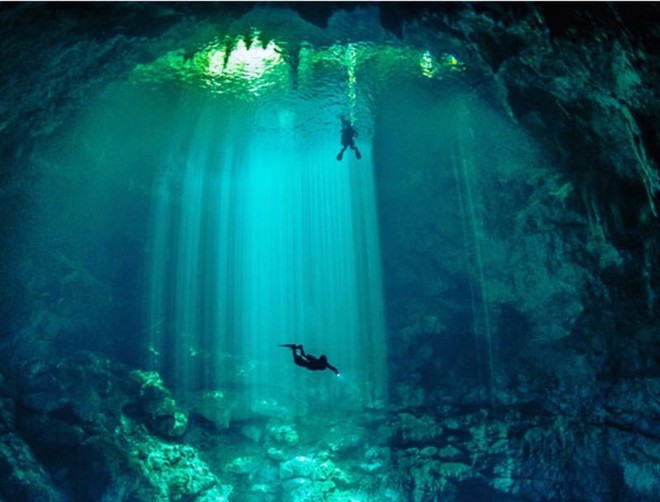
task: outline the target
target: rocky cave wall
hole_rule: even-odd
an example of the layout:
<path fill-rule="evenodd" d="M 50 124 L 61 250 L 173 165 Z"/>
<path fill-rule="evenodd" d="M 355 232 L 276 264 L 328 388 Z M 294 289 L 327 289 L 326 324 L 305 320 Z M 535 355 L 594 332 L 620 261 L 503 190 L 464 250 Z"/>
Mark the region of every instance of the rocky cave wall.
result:
<path fill-rule="evenodd" d="M 520 170 L 515 177 L 502 173 L 482 179 L 478 188 L 484 208 L 487 249 L 485 256 L 487 302 L 493 317 L 496 365 L 494 378 L 511 392 L 515 386 L 555 388 L 564 396 L 566 387 L 620 378 L 657 375 L 659 361 L 656 337 L 658 266 L 657 237 L 658 146 L 656 84 L 658 61 L 653 42 L 659 33 L 650 21 L 655 11 L 631 12 L 623 6 L 597 5 L 590 9 L 557 7 L 546 5 L 506 9 L 493 3 L 423 16 L 423 25 L 451 34 L 465 43 L 473 61 L 481 61 L 486 83 L 478 92 L 498 97 L 496 104 L 539 143 L 549 164 L 542 169 Z M 416 299 L 417 305 L 429 305 L 425 320 L 412 316 L 400 333 L 412 330 L 422 333 L 434 330 L 427 320 L 443 316 L 433 311 L 433 296 L 421 294 Z M 419 248 L 392 253 L 385 269 L 412 267 L 420 259 Z M 426 285 L 425 274 L 436 266 L 440 277 L 446 270 L 428 261 L 411 281 Z M 433 217 L 429 215 L 428 226 L 412 220 L 404 223 L 405 228 L 433 228 Z M 440 233 L 431 249 L 442 248 Z M 417 234 L 415 243 L 434 239 Z"/>

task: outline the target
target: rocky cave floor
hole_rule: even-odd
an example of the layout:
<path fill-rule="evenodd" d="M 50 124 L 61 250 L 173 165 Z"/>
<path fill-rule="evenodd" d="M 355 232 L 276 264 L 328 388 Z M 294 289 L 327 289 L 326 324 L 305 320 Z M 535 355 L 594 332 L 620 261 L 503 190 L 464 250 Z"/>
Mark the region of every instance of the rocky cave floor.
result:
<path fill-rule="evenodd" d="M 496 399 L 504 403 L 493 407 L 439 404 L 430 409 L 412 408 L 371 409 L 350 414 L 312 413 L 293 418 L 256 413 L 242 421 L 231 419 L 231 406 L 220 391 L 205 394 L 206 407 L 187 409 L 178 404 L 157 373 L 134 370 L 90 352 L 58 362 L 25 365 L 18 374 L 4 374 L 0 388 L 0 500 L 23 501 L 104 500 L 164 501 L 169 500 L 203 501 L 232 500 L 244 501 L 489 500 L 658 500 L 660 489 L 660 378 L 625 380 L 595 388 L 558 389 L 534 400 L 516 399 L 525 389 L 512 389 Z"/>

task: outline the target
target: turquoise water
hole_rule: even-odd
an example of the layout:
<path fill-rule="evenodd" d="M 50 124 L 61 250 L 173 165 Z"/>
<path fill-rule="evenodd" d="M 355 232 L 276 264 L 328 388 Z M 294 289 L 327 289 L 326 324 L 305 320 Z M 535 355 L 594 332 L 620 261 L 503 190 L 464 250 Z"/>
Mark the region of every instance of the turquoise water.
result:
<path fill-rule="evenodd" d="M 342 402 L 346 406 L 383 404 L 387 393 L 385 324 L 372 155 L 368 135 L 360 136 L 361 161 L 349 151 L 342 162 L 337 162 L 337 129 L 300 120 L 296 106 L 280 106 L 260 111 L 249 123 L 242 114 L 255 110 L 210 105 L 193 123 L 190 142 L 169 154 L 167 168 L 155 179 L 151 231 L 153 260 L 149 266 L 149 318 L 154 368 L 172 375 L 174 388 L 185 391 L 214 388 L 239 381 L 256 394 L 275 384 L 296 395 L 279 403 L 289 408 Z M 310 376 L 293 364 L 290 350 L 277 344 L 300 343 L 313 355 L 327 354 L 329 361 L 342 372 L 339 383 L 331 373 Z M 297 106 L 315 106 L 307 102 Z"/>

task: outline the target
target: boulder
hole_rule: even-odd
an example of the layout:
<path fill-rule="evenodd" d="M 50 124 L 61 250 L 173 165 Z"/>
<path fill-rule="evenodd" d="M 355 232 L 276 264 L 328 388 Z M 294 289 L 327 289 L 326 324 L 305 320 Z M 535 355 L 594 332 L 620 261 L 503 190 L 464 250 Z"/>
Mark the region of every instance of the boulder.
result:
<path fill-rule="evenodd" d="M 147 372 L 136 370 L 131 373 L 131 377 L 136 380 L 139 391 L 139 398 L 137 402 L 137 408 L 141 417 L 152 431 L 165 437 L 178 437 L 185 433 L 188 425 L 188 418 L 185 412 L 179 408 L 170 391 L 166 388 L 162 379 L 157 372 Z"/>
<path fill-rule="evenodd" d="M 0 498 L 8 501 L 25 502 L 37 501 L 52 502 L 65 502 L 67 498 L 54 485 L 50 476 L 36 458 L 27 444 L 16 433 L 7 433 L 0 436 L 0 490 Z"/>

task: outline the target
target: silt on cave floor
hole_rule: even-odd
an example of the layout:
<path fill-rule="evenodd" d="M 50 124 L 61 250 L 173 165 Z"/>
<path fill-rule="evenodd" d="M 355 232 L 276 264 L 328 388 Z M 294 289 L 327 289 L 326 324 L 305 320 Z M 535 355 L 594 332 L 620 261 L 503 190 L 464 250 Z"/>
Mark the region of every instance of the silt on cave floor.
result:
<path fill-rule="evenodd" d="M 660 500 L 660 356 L 658 350 L 658 135 L 656 6 L 519 4 L 141 3 L 34 5 L 0 6 L 1 52 L 6 62 L 0 96 L 0 213 L 3 223 L 0 287 L 0 501 L 433 501 Z M 297 367 L 283 344 L 301 344 L 312 355 L 325 354 L 341 375 Z M 349 147 L 340 159 L 342 121 L 356 129 L 360 157 Z"/>

